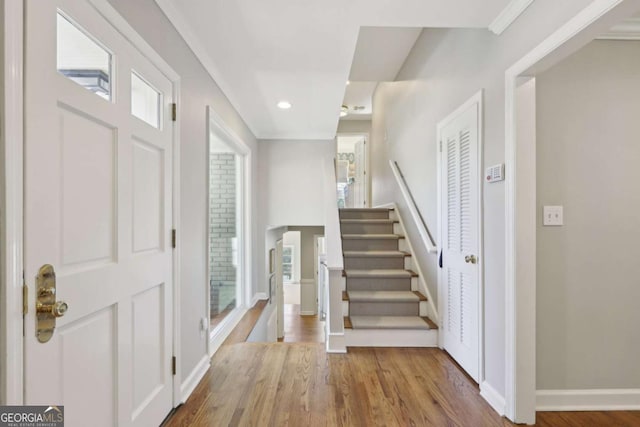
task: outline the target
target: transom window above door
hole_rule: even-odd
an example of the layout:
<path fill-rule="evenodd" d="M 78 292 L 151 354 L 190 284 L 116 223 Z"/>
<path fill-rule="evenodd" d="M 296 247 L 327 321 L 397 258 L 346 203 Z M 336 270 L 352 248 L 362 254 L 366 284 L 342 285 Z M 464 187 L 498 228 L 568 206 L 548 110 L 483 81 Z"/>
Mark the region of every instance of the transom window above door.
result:
<path fill-rule="evenodd" d="M 85 31 L 81 29 L 58 11 L 57 20 L 57 69 L 63 75 L 106 100 L 112 100 L 112 54 Z"/>

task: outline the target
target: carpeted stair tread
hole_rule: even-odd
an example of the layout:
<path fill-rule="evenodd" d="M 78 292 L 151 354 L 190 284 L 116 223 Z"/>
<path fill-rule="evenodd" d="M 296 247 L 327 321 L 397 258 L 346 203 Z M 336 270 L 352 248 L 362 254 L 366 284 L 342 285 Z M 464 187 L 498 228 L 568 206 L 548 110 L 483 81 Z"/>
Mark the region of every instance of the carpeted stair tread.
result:
<path fill-rule="evenodd" d="M 353 329 L 389 329 L 400 330 L 404 329 L 415 330 L 429 330 L 430 328 L 429 324 L 422 317 L 416 316 L 349 316 L 350 322 Z"/>

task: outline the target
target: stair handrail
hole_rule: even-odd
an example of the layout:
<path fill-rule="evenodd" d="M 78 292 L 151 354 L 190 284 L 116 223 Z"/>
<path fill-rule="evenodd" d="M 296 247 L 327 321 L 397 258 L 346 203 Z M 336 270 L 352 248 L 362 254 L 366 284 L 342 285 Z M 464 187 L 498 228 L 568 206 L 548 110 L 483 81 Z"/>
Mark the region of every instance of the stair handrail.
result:
<path fill-rule="evenodd" d="M 410 190 L 407 182 L 397 162 L 393 160 L 389 160 L 390 166 L 413 219 L 418 229 L 418 231 L 427 249 L 428 253 L 437 253 L 437 246 L 420 211 Z"/>

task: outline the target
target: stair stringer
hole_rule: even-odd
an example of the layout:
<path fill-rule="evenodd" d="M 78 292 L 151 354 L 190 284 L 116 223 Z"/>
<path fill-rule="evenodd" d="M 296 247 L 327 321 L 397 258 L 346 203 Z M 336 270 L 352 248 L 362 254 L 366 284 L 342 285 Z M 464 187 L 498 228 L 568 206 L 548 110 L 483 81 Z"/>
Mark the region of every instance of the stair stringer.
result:
<path fill-rule="evenodd" d="M 394 227 L 394 232 L 405 237 L 400 243 L 401 247 L 400 249 L 410 253 L 411 255 L 407 261 L 410 265 L 409 269 L 413 270 L 418 274 L 417 283 L 418 288 L 412 290 L 417 290 L 427 297 L 427 316 L 441 328 L 440 318 L 431 293 L 426 283 L 425 275 L 422 272 L 419 263 L 417 262 L 410 237 L 406 230 L 402 216 L 400 214 L 396 203 L 384 204 L 386 205 L 376 206 L 379 208 L 387 208 L 392 209 L 389 216 L 399 222 Z M 402 248 L 403 245 L 407 247 Z"/>

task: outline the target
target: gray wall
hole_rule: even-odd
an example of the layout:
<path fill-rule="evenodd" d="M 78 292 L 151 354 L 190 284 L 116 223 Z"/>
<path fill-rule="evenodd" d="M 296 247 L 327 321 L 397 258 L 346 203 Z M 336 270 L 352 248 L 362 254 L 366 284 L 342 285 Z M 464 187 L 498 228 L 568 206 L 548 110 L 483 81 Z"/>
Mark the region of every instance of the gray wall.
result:
<path fill-rule="evenodd" d="M 207 187 L 207 140 L 206 105 L 211 106 L 224 121 L 253 151 L 251 170 L 257 171 L 257 156 L 256 139 L 234 108 L 153 0 L 108 0 L 138 32 L 173 68 L 181 77 L 181 99 L 179 105 L 180 123 L 181 187 L 181 221 L 177 228 L 180 248 L 180 283 L 181 289 L 180 302 L 181 354 L 179 361 L 183 380 L 187 378 L 201 359 L 206 356 L 207 334 L 201 334 L 199 327 L 201 319 L 208 316 L 208 307 L 204 304 L 208 263 L 206 255 L 207 239 L 206 221 L 207 209 L 206 203 Z M 255 220 L 254 216 L 250 248 L 256 248 Z M 249 280 L 255 295 L 256 269 Z M 251 187 L 257 189 L 256 173 Z M 254 192 L 253 206 L 257 206 Z"/>
<path fill-rule="evenodd" d="M 209 178 L 210 192 L 209 214 L 210 218 L 209 241 L 210 249 L 209 253 L 210 285 L 210 304 L 211 316 L 217 315 L 235 301 L 237 280 L 237 274 L 236 267 L 233 263 L 233 256 L 232 239 L 237 237 L 236 228 L 236 156 L 232 153 L 219 153 L 211 152 L 210 157 L 210 174 Z"/>
<path fill-rule="evenodd" d="M 537 0 L 500 37 L 482 29 L 425 29 L 418 39 L 395 82 L 380 84 L 374 95 L 374 111 L 372 123 L 371 148 L 372 206 L 396 201 L 411 235 L 417 235 L 406 214 L 406 210 L 388 166 L 389 159 L 397 160 L 415 197 L 418 206 L 431 230 L 437 235 L 436 224 L 437 179 L 436 124 L 481 89 L 485 89 L 484 147 L 483 151 L 484 167 L 504 162 L 504 130 L 505 70 L 589 3 L 583 0 Z M 505 187 L 503 183 L 484 185 L 484 202 L 485 332 L 484 340 L 486 381 L 500 394 L 504 394 L 505 304 L 504 298 L 505 290 L 505 231 L 504 227 Z M 420 265 L 433 295 L 436 289 L 436 256 L 427 254 L 424 246 L 415 244 L 416 260 Z"/>
<path fill-rule="evenodd" d="M 638 260 L 640 233 L 640 143 L 640 41 L 595 41 L 537 78 L 537 203 L 538 207 L 537 250 L 537 389 L 640 388 L 640 335 L 637 330 L 640 325 L 640 264 Z M 542 227 L 542 205 L 564 205 L 564 227 Z"/>
<path fill-rule="evenodd" d="M 372 124 L 371 120 L 340 120 L 338 126 L 337 133 L 365 133 L 370 134 Z"/>

